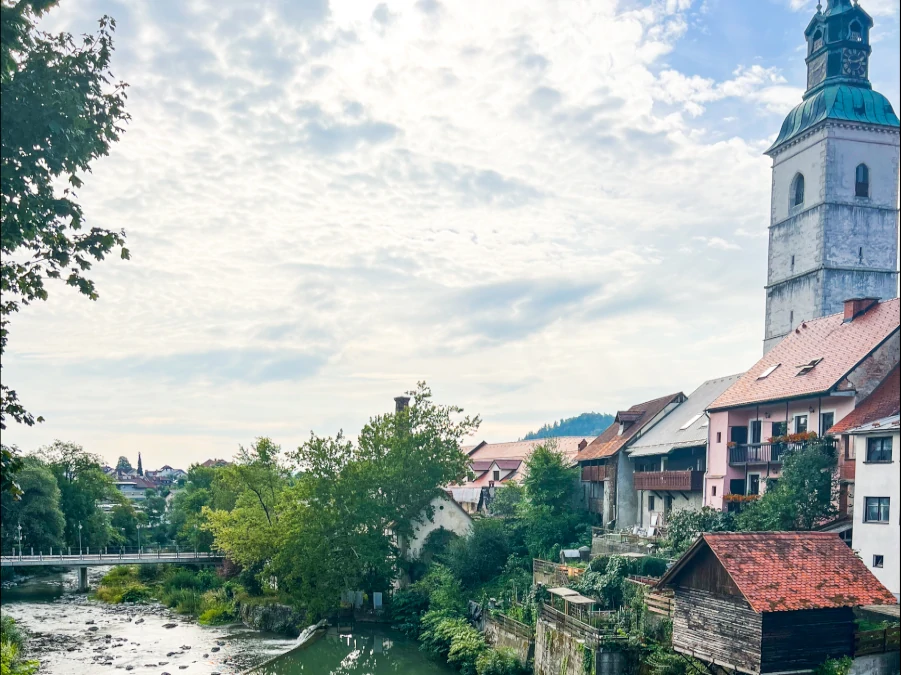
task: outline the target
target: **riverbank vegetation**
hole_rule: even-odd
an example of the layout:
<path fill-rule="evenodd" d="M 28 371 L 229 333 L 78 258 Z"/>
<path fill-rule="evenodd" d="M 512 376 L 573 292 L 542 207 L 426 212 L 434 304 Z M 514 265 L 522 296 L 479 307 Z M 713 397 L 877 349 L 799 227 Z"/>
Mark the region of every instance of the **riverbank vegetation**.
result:
<path fill-rule="evenodd" d="M 0 621 L 0 675 L 31 675 L 36 672 L 39 666 L 39 662 L 24 658 L 23 651 L 25 637 L 21 630 L 13 619 L 9 617 L 3 617 Z"/>

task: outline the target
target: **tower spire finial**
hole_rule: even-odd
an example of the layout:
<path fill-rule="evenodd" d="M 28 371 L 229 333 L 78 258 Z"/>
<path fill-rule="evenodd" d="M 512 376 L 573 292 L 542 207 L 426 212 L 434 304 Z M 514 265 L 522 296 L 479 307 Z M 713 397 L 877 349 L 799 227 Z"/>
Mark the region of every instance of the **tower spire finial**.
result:
<path fill-rule="evenodd" d="M 818 0 L 817 7 L 816 5 L 817 13 L 820 14 L 822 9 L 822 5 L 820 1 Z"/>

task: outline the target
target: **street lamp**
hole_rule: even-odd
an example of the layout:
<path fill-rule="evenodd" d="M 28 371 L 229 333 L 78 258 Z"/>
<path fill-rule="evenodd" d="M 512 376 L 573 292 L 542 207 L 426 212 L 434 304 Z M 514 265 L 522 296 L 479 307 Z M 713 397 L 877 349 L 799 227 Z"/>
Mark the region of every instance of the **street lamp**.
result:
<path fill-rule="evenodd" d="M 197 558 L 197 533 L 198 527 L 196 523 L 193 526 L 194 534 L 193 538 L 194 550 L 194 557 Z"/>
<path fill-rule="evenodd" d="M 19 555 L 20 560 L 22 556 L 22 527 L 20 521 L 17 527 L 18 533 Z"/>
<path fill-rule="evenodd" d="M 82 555 L 82 537 L 81 539 L 82 524 L 80 521 L 78 525 L 79 541 L 79 554 Z"/>
<path fill-rule="evenodd" d="M 142 528 L 142 524 L 138 523 L 137 526 L 138 541 L 139 545 L 138 550 L 139 557 L 142 551 L 141 540 L 140 532 Z"/>

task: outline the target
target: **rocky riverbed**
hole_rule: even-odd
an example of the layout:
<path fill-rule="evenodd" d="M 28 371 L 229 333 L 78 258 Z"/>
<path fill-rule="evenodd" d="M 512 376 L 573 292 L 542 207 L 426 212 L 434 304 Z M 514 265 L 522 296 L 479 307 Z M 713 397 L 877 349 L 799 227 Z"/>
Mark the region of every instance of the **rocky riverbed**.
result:
<path fill-rule="evenodd" d="M 28 647 L 29 655 L 42 663 L 40 672 L 58 675 L 76 675 L 124 670 L 136 675 L 165 674 L 205 675 L 238 673 L 290 648 L 295 640 L 248 629 L 243 626 L 204 627 L 159 605 L 109 605 L 91 600 L 84 595 L 71 592 L 75 585 L 74 573 L 67 573 L 56 577 L 33 578 L 3 590 L 2 613 L 16 619 L 31 635 Z M 105 570 L 92 570 L 92 577 L 100 576 Z"/>

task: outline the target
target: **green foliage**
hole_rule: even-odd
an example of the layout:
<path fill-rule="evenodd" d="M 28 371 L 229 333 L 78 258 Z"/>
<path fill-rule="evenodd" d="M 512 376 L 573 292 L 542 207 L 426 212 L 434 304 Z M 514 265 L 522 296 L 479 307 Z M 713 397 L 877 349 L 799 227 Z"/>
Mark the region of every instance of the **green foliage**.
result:
<path fill-rule="evenodd" d="M 836 446 L 830 443 L 811 443 L 785 453 L 781 477 L 778 481 L 768 481 L 767 490 L 758 500 L 749 504 L 736 519 L 739 529 L 745 531 L 780 531 L 811 530 L 818 524 L 835 516 L 837 512 L 838 483 L 835 473 L 837 462 Z"/>
<path fill-rule="evenodd" d="M 706 672 L 704 664 L 690 656 L 677 653 L 667 647 L 659 646 L 647 655 L 646 662 L 653 675 L 693 675 Z"/>
<path fill-rule="evenodd" d="M 476 663 L 479 656 L 487 647 L 483 637 L 466 620 L 444 610 L 431 610 L 422 617 L 422 631 L 420 635 L 421 649 L 455 666 L 465 675 L 476 675 Z"/>
<path fill-rule="evenodd" d="M 814 675 L 849 675 L 853 664 L 853 660 L 849 656 L 845 656 L 839 659 L 829 659 L 817 667 L 814 671 Z"/>
<path fill-rule="evenodd" d="M 706 506 L 699 510 L 679 510 L 669 515 L 667 523 L 667 546 L 672 552 L 674 556 L 680 555 L 687 550 L 701 533 L 708 532 L 734 531 L 736 529 L 733 515 Z"/>
<path fill-rule="evenodd" d="M 532 671 L 520 662 L 516 654 L 512 649 L 506 648 L 500 648 L 496 649 L 488 649 L 482 652 L 477 659 L 476 666 L 478 675 L 529 675 Z"/>
<path fill-rule="evenodd" d="M 84 217 L 74 191 L 83 185 L 79 174 L 89 171 L 94 160 L 107 154 L 112 143 L 116 142 L 128 117 L 124 110 L 126 84 L 109 84 L 115 22 L 107 16 L 100 19 L 98 33 L 77 41 L 67 33 L 52 35 L 36 30 L 38 19 L 52 3 L 42 0 L 2 3 L 0 54 L 0 130 L 0 187 L 0 256 L 0 292 L 0 355 L 5 351 L 11 315 L 36 300 L 47 300 L 46 279 L 60 279 L 92 300 L 99 297 L 93 282 L 87 275 L 94 261 L 101 261 L 115 248 L 120 247 L 122 259 L 130 256 L 124 246 L 124 233 L 97 228 L 84 229 Z M 4 380 L 0 388 L 0 428 L 5 428 L 6 417 L 30 426 L 36 421 L 20 402 Z"/>
<path fill-rule="evenodd" d="M 22 459 L 16 446 L 12 446 L 0 445 L 0 494 L 11 497 L 13 499 L 18 499 L 21 495 L 21 490 L 16 480 L 16 475 L 22 467 Z M 0 421 L 0 428 L 5 429 L 5 425 Z"/>
<path fill-rule="evenodd" d="M 214 626 L 217 625 L 225 625 L 234 622 L 237 617 L 231 605 L 227 603 L 218 602 L 204 611 L 199 615 L 198 622 L 202 625 Z"/>
<path fill-rule="evenodd" d="M 18 524 L 22 525 L 22 546 L 26 552 L 32 547 L 37 551 L 49 552 L 51 547 L 58 550 L 63 544 L 65 520 L 60 504 L 61 495 L 55 476 L 41 461 L 33 457 L 25 457 L 17 476 L 21 494 L 17 500 L 10 492 L 3 492 L 0 498 L 3 516 L 0 525 L 4 547 L 18 545 Z"/>
<path fill-rule="evenodd" d="M 503 521 L 491 519 L 481 519 L 475 521 L 468 536 L 456 539 L 450 544 L 444 557 L 445 563 L 455 576 L 467 587 L 494 578 L 503 569 L 509 554 L 509 545 L 507 535 Z"/>
<path fill-rule="evenodd" d="M 151 590 L 148 587 L 139 585 L 133 585 L 125 589 L 122 593 L 119 599 L 119 602 L 124 603 L 144 603 L 152 598 Z"/>
<path fill-rule="evenodd" d="M 118 460 L 115 468 L 117 472 L 128 474 L 132 472 L 133 468 L 130 462 L 126 456 L 120 456 Z"/>
<path fill-rule="evenodd" d="M 649 577 L 662 577 L 667 569 L 668 563 L 666 559 L 650 556 L 646 556 L 637 560 L 636 569 L 636 574 Z"/>
<path fill-rule="evenodd" d="M 420 558 L 423 563 L 431 563 L 433 559 L 442 557 L 446 552 L 450 544 L 459 538 L 456 533 L 443 527 L 432 530 L 426 538 L 420 550 Z"/>
<path fill-rule="evenodd" d="M 38 454 L 56 478 L 60 491 L 60 505 L 66 521 L 64 543 L 76 550 L 80 544 L 96 550 L 108 544 L 111 538 L 110 522 L 108 516 L 98 507 L 100 503 L 124 500 L 110 479 L 103 473 L 100 458 L 86 451 L 79 445 L 56 440 L 49 446 L 42 448 Z M 79 523 L 83 527 L 79 538 Z"/>
<path fill-rule="evenodd" d="M 587 518 L 587 513 L 573 507 L 578 487 L 578 469 L 570 467 L 566 458 L 557 451 L 552 441 L 535 448 L 527 462 L 527 474 L 523 482 L 526 499 L 521 505 L 520 514 L 526 527 L 525 538 L 529 553 L 534 557 L 545 557 L 552 553 L 554 548 L 574 543 L 585 534 L 584 525 Z"/>
<path fill-rule="evenodd" d="M 628 559 L 618 556 L 610 556 L 604 572 L 594 571 L 590 569 L 581 576 L 572 586 L 581 593 L 599 599 L 604 607 L 608 609 L 617 609 L 623 604 L 625 588 L 625 579 L 632 570 Z"/>
<path fill-rule="evenodd" d="M 405 634 L 412 637 L 417 637 L 420 631 L 420 623 L 422 615 L 428 610 L 429 602 L 428 594 L 421 588 L 409 588 L 396 591 L 391 598 L 390 613 L 393 627 Z"/>
<path fill-rule="evenodd" d="M 577 416 L 559 420 L 551 425 L 545 424 L 536 432 L 530 432 L 525 435 L 522 440 L 531 440 L 567 436 L 582 436 L 589 439 L 597 436 L 613 423 L 614 415 L 595 413 L 591 413 L 583 413 Z"/>
<path fill-rule="evenodd" d="M 503 517 L 513 517 L 517 515 L 525 496 L 524 488 L 518 483 L 511 482 L 502 485 L 501 487 L 497 488 L 494 496 L 489 505 L 489 512 L 492 516 Z"/>

